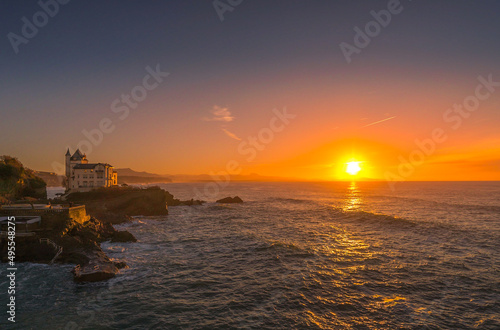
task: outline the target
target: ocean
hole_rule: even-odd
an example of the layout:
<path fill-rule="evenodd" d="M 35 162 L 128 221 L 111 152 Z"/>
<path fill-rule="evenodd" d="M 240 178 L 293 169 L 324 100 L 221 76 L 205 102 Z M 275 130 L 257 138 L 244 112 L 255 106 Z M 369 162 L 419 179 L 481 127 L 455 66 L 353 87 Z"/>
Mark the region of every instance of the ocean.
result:
<path fill-rule="evenodd" d="M 219 197 L 239 195 L 245 202 L 241 204 L 216 204 L 214 199 L 201 206 L 170 207 L 168 217 L 135 217 L 133 222 L 116 226 L 134 233 L 138 243 L 103 243 L 102 247 L 110 257 L 126 261 L 130 267 L 108 282 L 81 284 L 72 282 L 71 265 L 18 264 L 16 325 L 9 324 L 6 314 L 0 318 L 0 329 L 367 329 L 500 329 L 500 182 L 410 182 L 398 184 L 393 192 L 385 182 L 349 182 L 319 183 L 232 183 L 222 188 Z M 160 185 L 180 199 L 193 198 L 195 189 L 204 191 L 206 183 L 171 183 Z M 0 292 L 6 292 L 8 283 L 3 275 L 0 279 Z"/>

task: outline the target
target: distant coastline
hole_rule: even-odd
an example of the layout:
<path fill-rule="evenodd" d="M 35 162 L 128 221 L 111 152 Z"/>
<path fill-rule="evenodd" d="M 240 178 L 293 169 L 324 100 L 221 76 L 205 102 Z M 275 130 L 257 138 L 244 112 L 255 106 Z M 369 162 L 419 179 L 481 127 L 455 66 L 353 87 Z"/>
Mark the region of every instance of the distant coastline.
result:
<path fill-rule="evenodd" d="M 141 172 L 128 168 L 117 168 L 116 171 L 118 174 L 118 184 L 147 184 L 164 183 L 201 182 L 226 181 L 225 180 L 243 182 L 293 182 L 304 181 L 299 179 L 293 178 L 269 176 L 263 176 L 255 173 L 246 175 L 230 175 L 229 177 L 205 174 L 177 174 L 171 175 L 167 174 L 165 175 L 146 172 Z"/>

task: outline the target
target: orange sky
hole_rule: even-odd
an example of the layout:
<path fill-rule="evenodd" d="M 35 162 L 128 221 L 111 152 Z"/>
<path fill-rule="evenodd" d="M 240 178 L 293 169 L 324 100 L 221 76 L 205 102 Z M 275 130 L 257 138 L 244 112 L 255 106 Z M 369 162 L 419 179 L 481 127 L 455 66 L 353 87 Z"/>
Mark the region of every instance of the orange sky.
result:
<path fill-rule="evenodd" d="M 116 121 L 116 131 L 104 135 L 102 144 L 94 147 L 88 157 L 90 161 L 108 162 L 119 168 L 123 167 L 163 174 L 199 174 L 224 171 L 228 162 L 236 161 L 243 174 L 257 173 L 262 175 L 288 177 L 310 180 L 349 180 L 353 178 L 345 173 L 345 163 L 352 160 L 361 161 L 362 170 L 355 179 L 385 179 L 388 172 L 406 180 L 500 180 L 500 139 L 498 133 L 500 92 L 481 102 L 479 108 L 462 121 L 460 128 L 453 129 L 453 123 L 444 121 L 443 114 L 455 103 L 461 103 L 478 85 L 477 76 L 471 75 L 469 80 L 456 81 L 455 75 L 443 75 L 440 83 L 415 73 L 420 80 L 410 80 L 394 74 L 379 81 L 356 79 L 345 79 L 341 82 L 326 76 L 302 77 L 297 81 L 280 84 L 270 81 L 267 85 L 256 86 L 251 90 L 252 98 L 245 97 L 246 90 L 234 98 L 229 105 L 214 105 L 203 107 L 194 99 L 179 101 L 178 113 L 166 115 L 160 111 L 166 98 L 160 94 L 152 96 L 140 111 L 131 114 L 131 118 L 122 122 Z M 68 146 L 73 150 L 83 134 L 73 131 L 73 143 L 69 145 L 59 140 L 55 149 L 25 148 L 23 153 L 10 152 L 33 168 L 50 171 L 53 161 L 62 163 L 65 150 Z M 412 173 L 401 175 L 397 167 L 417 148 L 415 141 L 429 139 L 436 128 L 442 129 L 447 138 L 445 142 L 435 143 L 436 147 Z M 250 138 L 259 139 L 259 133 L 269 128 L 276 108 L 281 113 L 285 107 L 287 112 L 296 116 L 273 134 L 272 139 L 261 144 L 260 150 L 248 152 Z M 96 115 L 83 126 L 91 130 L 102 116 Z M 276 79 L 286 81 L 290 73 L 276 73 Z M 172 87 L 172 93 L 180 92 L 183 86 Z M 196 92 L 203 98 L 210 90 Z M 241 83 L 251 84 L 251 76 Z M 310 85 L 304 87 L 303 80 L 310 81 Z M 169 107 L 175 106 L 176 101 L 170 101 Z M 43 157 L 45 150 L 50 157 Z M 373 73 L 374 79 L 380 74 Z"/>
<path fill-rule="evenodd" d="M 91 162 L 105 162 L 117 167 L 163 174 L 204 174 L 226 170 L 228 164 L 236 165 L 245 174 L 288 177 L 309 180 L 352 180 L 344 171 L 346 161 L 360 161 L 362 170 L 355 179 L 450 180 L 500 180 L 500 115 L 499 26 L 496 4 L 477 2 L 444 3 L 415 1 L 348 63 L 339 47 L 342 42 L 353 43 L 354 27 L 371 19 L 370 11 L 376 9 L 374 2 L 299 1 L 268 4 L 264 1 L 250 3 L 222 23 L 208 4 L 155 2 L 145 6 L 133 2 L 123 7 L 120 16 L 112 4 L 68 7 L 65 20 L 51 22 L 51 28 L 39 33 L 34 41 L 20 46 L 18 55 L 11 49 L 2 53 L 5 79 L 1 83 L 0 153 L 16 156 L 29 167 L 38 170 L 63 172 L 64 155 L 68 146 L 73 152 L 80 144 Z M 460 116 L 446 112 L 476 95 L 480 77 L 491 76 L 494 83 L 480 89 L 478 108 Z M 151 87 L 142 100 L 124 111 L 116 112 L 116 100 L 122 109 L 126 105 L 120 99 L 143 85 L 145 80 Z M 408 160 L 420 156 L 416 142 L 431 139 L 436 128 L 447 137 L 422 159 Z M 6 21 L 13 31 L 17 29 L 26 8 L 12 4 L 18 12 Z M 274 109 L 294 114 L 294 119 L 276 121 Z M 109 132 L 95 134 L 104 120 L 111 124 Z M 156 69 L 165 73 L 159 80 L 148 76 Z M 88 13 L 101 12 L 91 25 L 88 20 Z M 131 22 L 129 12 L 142 14 Z"/>

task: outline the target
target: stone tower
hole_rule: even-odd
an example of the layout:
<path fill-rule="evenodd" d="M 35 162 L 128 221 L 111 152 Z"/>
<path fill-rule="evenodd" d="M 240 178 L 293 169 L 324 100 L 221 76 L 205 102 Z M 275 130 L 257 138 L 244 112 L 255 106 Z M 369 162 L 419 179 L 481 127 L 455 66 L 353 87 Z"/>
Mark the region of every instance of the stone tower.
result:
<path fill-rule="evenodd" d="M 69 147 L 65 155 L 65 166 L 66 168 L 65 175 L 67 179 L 69 178 L 71 170 L 70 163 L 71 153 L 70 155 Z"/>

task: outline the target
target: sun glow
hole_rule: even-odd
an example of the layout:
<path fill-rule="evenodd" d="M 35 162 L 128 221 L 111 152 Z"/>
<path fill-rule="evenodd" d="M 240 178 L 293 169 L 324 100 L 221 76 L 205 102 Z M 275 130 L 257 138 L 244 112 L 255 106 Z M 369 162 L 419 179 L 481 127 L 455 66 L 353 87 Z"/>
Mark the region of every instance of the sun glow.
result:
<path fill-rule="evenodd" d="M 361 171 L 360 162 L 358 161 L 351 161 L 346 164 L 346 172 L 351 175 L 356 175 Z"/>

